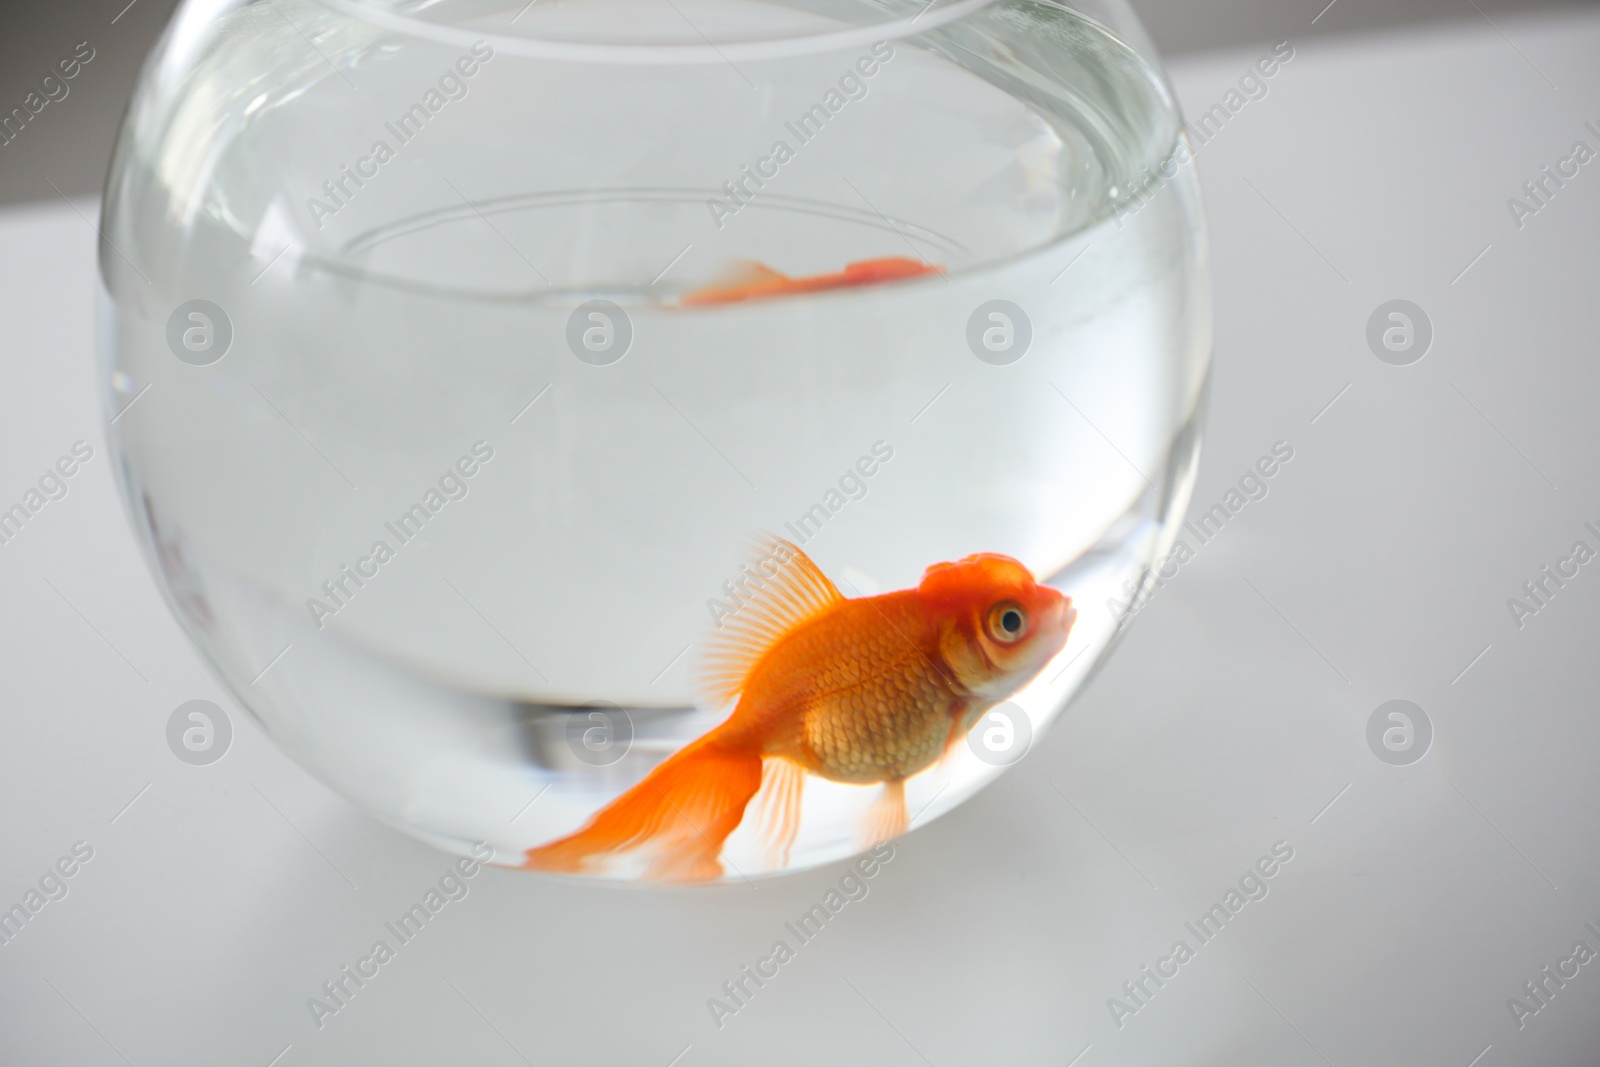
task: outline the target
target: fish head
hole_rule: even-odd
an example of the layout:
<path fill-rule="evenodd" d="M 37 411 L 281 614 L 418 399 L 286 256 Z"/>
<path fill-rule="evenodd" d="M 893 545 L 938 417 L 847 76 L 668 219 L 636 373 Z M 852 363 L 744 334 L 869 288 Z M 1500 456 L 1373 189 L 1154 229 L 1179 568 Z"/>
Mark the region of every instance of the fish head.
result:
<path fill-rule="evenodd" d="M 939 646 L 945 662 L 962 686 L 974 695 L 995 700 L 1008 698 L 1034 677 L 1064 646 L 1077 614 L 1069 598 L 1050 586 L 1038 583 L 1026 567 L 1012 557 L 984 552 L 953 563 L 939 563 L 927 569 L 917 589 L 939 626 Z"/>

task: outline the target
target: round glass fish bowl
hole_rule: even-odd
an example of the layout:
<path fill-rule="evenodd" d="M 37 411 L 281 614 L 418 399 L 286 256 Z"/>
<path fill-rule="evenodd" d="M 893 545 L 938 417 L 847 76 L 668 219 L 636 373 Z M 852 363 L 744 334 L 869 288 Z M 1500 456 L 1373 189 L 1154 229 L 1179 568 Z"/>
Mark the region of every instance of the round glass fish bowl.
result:
<path fill-rule="evenodd" d="M 130 512 L 173 610 L 206 658 L 272 739 L 321 780 L 387 822 L 452 852 L 493 847 L 495 863 L 599 879 L 698 881 L 755 877 L 837 861 L 940 816 L 1018 762 L 1109 652 L 1169 548 L 1192 484 L 1210 360 L 1210 297 L 1200 196 L 1174 99 L 1140 26 L 1121 0 L 272 0 L 190 0 L 175 15 L 131 105 L 109 179 L 103 227 L 104 403 Z"/>

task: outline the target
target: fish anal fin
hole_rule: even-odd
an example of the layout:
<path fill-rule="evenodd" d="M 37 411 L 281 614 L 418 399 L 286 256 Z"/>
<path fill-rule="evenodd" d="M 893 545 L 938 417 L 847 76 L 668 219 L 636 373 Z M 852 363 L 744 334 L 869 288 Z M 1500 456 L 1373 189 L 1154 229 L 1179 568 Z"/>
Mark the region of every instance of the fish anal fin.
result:
<path fill-rule="evenodd" d="M 736 583 L 747 595 L 735 599 L 735 609 L 719 619 L 718 629 L 705 641 L 700 682 L 706 707 L 721 708 L 744 689 L 748 675 L 769 649 L 801 625 L 824 614 L 846 600 L 835 585 L 799 547 L 785 539 L 768 534 L 756 541 Z"/>
<path fill-rule="evenodd" d="M 799 766 L 779 756 L 766 760 L 764 781 L 757 799 L 757 825 L 766 849 L 767 870 L 780 870 L 788 866 L 793 845 L 799 833 L 801 804 L 805 774 Z"/>

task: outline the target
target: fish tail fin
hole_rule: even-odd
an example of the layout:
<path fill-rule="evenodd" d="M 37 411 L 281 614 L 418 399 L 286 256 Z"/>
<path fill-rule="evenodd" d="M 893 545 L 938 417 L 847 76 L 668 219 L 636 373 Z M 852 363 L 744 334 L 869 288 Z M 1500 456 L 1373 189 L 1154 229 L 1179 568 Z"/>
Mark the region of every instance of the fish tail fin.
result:
<path fill-rule="evenodd" d="M 525 868 L 578 874 L 600 859 L 644 847 L 652 852 L 647 877 L 675 882 L 720 878 L 723 871 L 719 856 L 723 843 L 742 820 L 746 806 L 760 787 L 763 774 L 761 751 L 754 745 L 723 741 L 714 731 L 683 748 L 598 813 L 578 832 L 526 852 Z"/>

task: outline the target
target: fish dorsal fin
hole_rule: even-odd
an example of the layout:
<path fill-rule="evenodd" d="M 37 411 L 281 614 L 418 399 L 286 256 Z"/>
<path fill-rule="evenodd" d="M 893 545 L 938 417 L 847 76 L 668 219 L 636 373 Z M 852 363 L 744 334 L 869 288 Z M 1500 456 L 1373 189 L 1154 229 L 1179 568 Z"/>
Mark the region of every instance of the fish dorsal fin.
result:
<path fill-rule="evenodd" d="M 792 282 L 787 276 L 759 262 L 751 260 L 736 260 L 723 272 L 704 287 L 684 296 L 681 302 L 688 306 L 737 302 L 755 295 L 781 291 Z"/>
<path fill-rule="evenodd" d="M 826 612 L 846 598 L 799 547 L 785 539 L 768 534 L 758 539 L 734 583 L 750 595 L 736 598 L 726 596 L 712 602 L 717 628 L 705 644 L 701 682 L 708 706 L 719 709 L 741 692 L 751 671 L 769 649 L 797 627 Z"/>
<path fill-rule="evenodd" d="M 765 286 L 785 282 L 791 280 L 787 276 L 758 261 L 745 259 L 734 261 L 724 273 L 714 280 L 714 284 L 720 287 L 752 287 Z"/>

